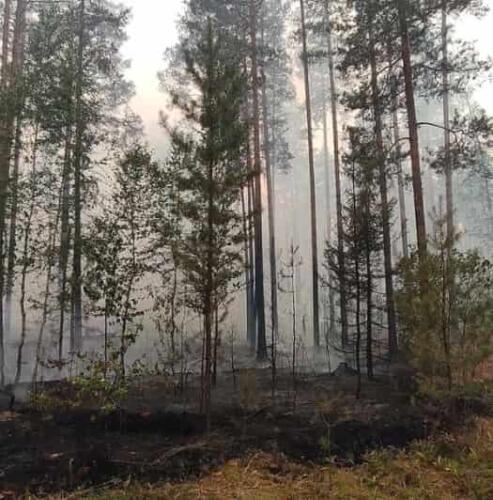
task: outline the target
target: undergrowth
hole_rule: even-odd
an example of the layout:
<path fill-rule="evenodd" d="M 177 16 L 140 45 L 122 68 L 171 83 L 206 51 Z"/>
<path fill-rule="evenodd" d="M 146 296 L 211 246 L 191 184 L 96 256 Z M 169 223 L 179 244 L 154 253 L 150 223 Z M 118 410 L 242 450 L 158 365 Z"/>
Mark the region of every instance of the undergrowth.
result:
<path fill-rule="evenodd" d="M 363 464 L 350 468 L 343 468 L 329 462 L 326 466 L 301 465 L 290 461 L 284 457 L 255 452 L 245 459 L 229 461 L 220 469 L 197 480 L 179 484 L 149 485 L 134 483 L 130 479 L 117 487 L 79 492 L 71 497 L 94 499 L 109 498 L 122 500 L 146 498 L 165 499 L 297 499 L 301 498 L 320 499 L 417 499 L 421 500 L 470 499 L 493 499 L 493 418 L 476 418 L 473 428 L 456 434 L 444 434 L 433 439 L 415 442 L 407 451 L 387 450 L 370 453 Z"/>

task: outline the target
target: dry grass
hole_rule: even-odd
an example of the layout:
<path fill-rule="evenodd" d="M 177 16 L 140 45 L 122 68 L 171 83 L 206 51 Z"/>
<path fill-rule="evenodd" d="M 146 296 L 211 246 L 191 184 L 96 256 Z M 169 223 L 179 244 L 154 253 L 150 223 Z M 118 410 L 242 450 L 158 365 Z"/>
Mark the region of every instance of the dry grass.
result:
<path fill-rule="evenodd" d="M 243 460 L 232 460 L 216 472 L 206 475 L 199 480 L 181 484 L 170 484 L 158 486 L 129 484 L 119 489 L 102 491 L 90 495 L 86 492 L 71 496 L 77 498 L 138 499 L 242 499 L 246 500 L 303 499 L 414 499 L 418 500 L 475 499 L 493 499 L 493 419 L 477 419 L 475 428 L 461 434 L 443 436 L 432 441 L 416 442 L 408 452 L 395 452 L 386 451 L 370 454 L 363 465 L 352 468 L 341 468 L 330 464 L 324 467 L 295 464 L 282 457 L 276 457 L 262 453 L 254 454 Z"/>

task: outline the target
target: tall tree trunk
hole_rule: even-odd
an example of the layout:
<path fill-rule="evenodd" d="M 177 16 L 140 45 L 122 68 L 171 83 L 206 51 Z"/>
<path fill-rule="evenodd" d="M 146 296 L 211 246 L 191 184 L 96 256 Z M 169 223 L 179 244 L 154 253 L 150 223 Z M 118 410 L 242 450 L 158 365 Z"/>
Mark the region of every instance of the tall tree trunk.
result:
<path fill-rule="evenodd" d="M 53 278 L 53 270 L 55 262 L 54 253 L 56 244 L 56 240 L 59 228 L 62 204 L 62 191 L 63 187 L 61 187 L 58 196 L 58 206 L 54 221 L 51 225 L 49 222 L 48 245 L 46 253 L 47 262 L 46 269 L 46 278 L 44 290 L 42 311 L 42 315 L 39 328 L 36 345 L 36 351 L 32 379 L 33 386 L 35 386 L 38 378 L 38 371 L 40 362 L 45 330 L 48 319 L 49 311 L 49 304 L 51 292 L 51 285 Z"/>
<path fill-rule="evenodd" d="M 267 97 L 265 83 L 265 73 L 262 67 L 262 100 L 263 122 L 264 150 L 266 174 L 267 186 L 269 244 L 270 270 L 271 300 L 271 319 L 272 345 L 278 337 L 278 316 L 277 273 L 276 250 L 276 236 L 275 213 L 275 196 L 273 184 L 273 166 L 271 160 L 271 145 L 269 131 L 269 119 Z"/>
<path fill-rule="evenodd" d="M 449 85 L 448 58 L 448 36 L 447 13 L 447 0 L 442 0 L 442 25 L 441 29 L 442 45 L 442 89 L 444 136 L 445 163 L 444 167 L 446 200 L 447 237 L 450 245 L 453 243 L 454 235 L 454 212 L 453 189 L 453 171 L 451 163 L 451 139 L 450 124 Z"/>
<path fill-rule="evenodd" d="M 5 0 L 4 3 L 3 17 L 2 36 L 2 52 L 1 59 L 0 82 L 0 88 L 3 92 L 5 90 L 7 83 L 9 63 L 10 32 L 10 27 L 12 11 L 12 0 Z"/>
<path fill-rule="evenodd" d="M 19 81 L 22 76 L 24 41 L 26 26 L 26 20 L 27 0 L 17 0 L 12 48 L 12 60 L 10 66 L 8 65 L 9 33 L 3 33 L 3 39 L 6 43 L 2 50 L 2 83 L 1 90 L 5 105 L 0 113 L 0 303 L 0 386 L 4 386 L 5 380 L 4 324 L 3 300 L 5 289 L 5 244 L 6 210 L 9 187 L 10 175 L 11 151 L 15 136 L 15 119 L 19 111 L 21 95 Z M 8 30 L 10 26 L 10 2 L 6 2 L 4 13 L 6 17 L 4 21 L 4 28 Z"/>
<path fill-rule="evenodd" d="M 246 298 L 247 330 L 247 342 L 252 348 L 256 348 L 256 315 L 255 292 L 255 273 L 254 242 L 254 215 L 253 211 L 254 201 L 254 187 L 255 177 L 252 158 L 251 131 L 251 126 L 252 120 L 248 101 L 245 107 L 245 121 L 249 124 L 248 135 L 248 139 L 246 145 L 246 151 L 247 171 L 249 175 L 246 185 L 242 191 L 243 214 L 245 245 L 245 264 Z M 243 65 L 245 74 L 248 74 L 248 63 L 245 58 Z M 246 190 L 246 199 L 245 196 L 245 188 Z"/>
<path fill-rule="evenodd" d="M 15 275 L 17 235 L 18 197 L 18 185 L 20 160 L 22 145 L 22 140 L 21 136 L 22 130 L 22 125 L 21 110 L 19 110 L 16 122 L 14 145 L 14 153 L 13 170 L 10 182 L 10 188 L 11 208 L 9 234 L 6 283 L 4 316 L 5 322 L 4 330 L 7 337 L 11 335 L 12 309 L 12 299 L 15 282 Z"/>
<path fill-rule="evenodd" d="M 254 199 L 255 253 L 255 296 L 257 319 L 257 359 L 262 360 L 267 359 L 267 353 L 265 319 L 264 284 L 263 250 L 262 196 L 261 179 L 262 175 L 260 133 L 259 79 L 258 62 L 257 37 L 257 4 L 256 0 L 250 0 L 250 26 L 251 60 L 253 111 L 254 153 L 254 172 L 255 176 Z"/>
<path fill-rule="evenodd" d="M 313 313 L 314 345 L 317 349 L 320 345 L 319 297 L 318 252 L 317 219 L 316 194 L 316 188 L 314 162 L 312 119 L 309 67 L 307 44 L 307 36 L 305 20 L 305 11 L 304 0 L 300 0 L 301 24 L 304 76 L 306 117 L 307 123 L 310 187 L 311 236 L 312 264 Z"/>
<path fill-rule="evenodd" d="M 329 0 L 325 0 L 325 6 L 327 21 L 327 39 L 328 57 L 332 123 L 334 164 L 336 199 L 337 228 L 338 248 L 339 285 L 340 305 L 341 341 L 343 349 L 348 343 L 348 328 L 347 305 L 346 279 L 344 245 L 341 176 L 340 158 L 339 135 L 337 100 L 337 93 L 332 42 L 332 29 L 329 8 Z"/>
<path fill-rule="evenodd" d="M 73 329 L 71 347 L 72 353 L 77 353 L 81 351 L 82 335 L 82 223 L 81 219 L 82 205 L 82 197 L 81 193 L 83 158 L 83 138 L 85 126 L 82 114 L 83 84 L 83 60 L 85 44 L 85 0 L 80 0 L 79 9 L 78 45 L 77 50 L 77 72 L 75 84 L 75 138 L 74 161 L 74 230 L 72 292 Z"/>
<path fill-rule="evenodd" d="M 66 128 L 65 149 L 62 176 L 62 189 L 63 193 L 62 198 L 61 221 L 60 248 L 59 265 L 60 279 L 59 302 L 60 310 L 58 340 L 58 354 L 59 366 L 61 369 L 61 364 L 63 357 L 64 331 L 65 329 L 65 316 L 67 300 L 67 277 L 70 248 L 70 222 L 69 218 L 70 214 L 70 176 L 72 157 L 72 141 L 73 137 L 71 119 L 69 119 L 69 123 Z"/>
<path fill-rule="evenodd" d="M 9 335 L 11 319 L 11 307 L 15 276 L 17 229 L 18 201 L 18 182 L 22 145 L 22 118 L 24 103 L 24 99 L 23 90 L 21 86 L 21 80 L 23 72 L 25 55 L 26 19 L 26 14 L 27 4 L 25 0 L 22 2 L 18 2 L 16 14 L 16 23 L 12 51 L 12 63 L 11 86 L 15 93 L 14 96 L 15 101 L 14 106 L 15 133 L 13 139 L 14 150 L 13 165 L 13 171 L 9 189 L 11 201 L 11 206 L 7 266 L 5 310 L 5 330 Z"/>
<path fill-rule="evenodd" d="M 219 310 L 216 305 L 214 312 L 214 332 L 213 355 L 212 381 L 213 388 L 217 386 L 217 378 L 218 356 L 218 351 L 220 344 L 220 339 L 219 316 Z"/>
<path fill-rule="evenodd" d="M 132 305 L 132 296 L 136 277 L 137 257 L 136 255 L 137 249 L 135 217 L 133 210 L 131 216 L 129 217 L 131 230 L 131 271 L 128 280 L 124 298 L 124 306 L 122 322 L 122 326 L 120 334 L 120 367 L 122 379 L 124 379 L 126 375 L 126 368 L 125 363 L 126 355 L 129 345 L 127 341 L 127 329 L 130 318 L 130 312 Z"/>
<path fill-rule="evenodd" d="M 427 249 L 426 217 L 425 213 L 421 171 L 421 165 L 416 108 L 414 92 L 413 71 L 411 57 L 411 46 L 408 28 L 408 16 L 409 0 L 404 1 L 396 0 L 398 10 L 400 26 L 401 48 L 401 54 L 403 65 L 406 103 L 408 122 L 413 189 L 418 251 L 421 258 L 425 256 Z"/>
<path fill-rule="evenodd" d="M 371 252 L 368 243 L 369 236 L 367 234 L 366 262 L 367 284 L 367 295 L 366 299 L 367 305 L 367 328 L 366 361 L 367 375 L 368 379 L 373 379 L 374 374 L 373 371 L 373 282 L 372 277 Z"/>
<path fill-rule="evenodd" d="M 358 248 L 354 248 L 354 270 L 355 290 L 356 312 L 355 310 L 356 332 L 355 355 L 355 360 L 357 375 L 356 400 L 360 398 L 361 392 L 361 339 L 362 335 L 361 326 L 361 288 L 360 265 L 360 254 Z M 357 209 L 355 179 L 355 168 L 353 162 L 352 174 L 351 178 L 352 182 L 352 209 L 353 241 L 356 247 L 358 240 L 358 236 L 356 227 Z"/>
<path fill-rule="evenodd" d="M 213 267 L 214 225 L 213 210 L 214 212 L 214 165 L 210 163 L 208 169 L 208 197 L 207 226 L 208 242 L 206 260 L 207 271 L 206 280 L 206 286 L 203 305 L 204 315 L 204 369 L 202 381 L 202 391 L 203 409 L 206 417 L 207 429 L 209 432 L 211 425 L 211 393 L 212 371 L 212 334 L 215 308 Z"/>
<path fill-rule="evenodd" d="M 409 249 L 406 205 L 403 170 L 402 151 L 400 144 L 401 140 L 399 127 L 398 110 L 398 85 L 397 78 L 394 74 L 391 78 L 392 80 L 392 112 L 393 138 L 396 149 L 397 160 L 396 161 L 397 172 L 398 192 L 400 218 L 402 250 L 404 258 L 409 258 Z"/>
<path fill-rule="evenodd" d="M 332 242 L 332 224 L 330 202 L 332 196 L 330 182 L 329 150 L 328 141 L 328 131 L 327 108 L 327 104 L 325 98 L 323 100 L 323 141 L 324 163 L 325 178 L 326 198 L 326 214 L 327 220 L 326 231 L 327 229 L 326 240 L 330 245 Z M 328 341 L 335 330 L 335 302 L 333 285 L 332 274 L 329 269 L 328 278 L 328 290 L 329 310 Z M 325 343 L 328 347 L 328 342 Z"/>
<path fill-rule="evenodd" d="M 249 271 L 249 288 L 251 311 L 250 309 L 251 319 L 251 330 L 249 334 L 249 342 L 251 347 L 255 349 L 257 341 L 257 312 L 255 278 L 256 278 L 255 255 L 255 231 L 254 208 L 254 188 L 254 179 L 250 179 L 247 187 L 248 217 L 248 232 L 249 236 L 248 243 L 249 260 L 250 264 L 248 271 Z"/>
<path fill-rule="evenodd" d="M 384 258 L 385 287 L 386 291 L 386 304 L 388 327 L 388 346 L 390 359 L 393 359 L 397 352 L 397 332 L 393 280 L 390 215 L 387 186 L 386 155 L 383 136 L 382 111 L 378 86 L 377 65 L 372 30 L 370 27 L 369 36 L 372 101 L 377 148 L 378 152 L 379 184 L 380 192 Z"/>
<path fill-rule="evenodd" d="M 252 298 L 251 267 L 253 264 L 250 254 L 251 243 L 249 227 L 249 215 L 247 212 L 247 207 L 245 197 L 245 187 L 241 191 L 242 220 L 243 224 L 244 248 L 245 274 L 245 286 L 246 308 L 247 330 L 247 342 L 251 345 L 255 344 L 252 340 L 255 335 L 254 331 L 255 327 L 254 323 Z"/>
<path fill-rule="evenodd" d="M 21 337 L 17 352 L 16 371 L 14 382 L 15 386 L 21 381 L 23 353 L 27 331 L 26 293 L 26 286 L 29 263 L 29 248 L 31 237 L 31 226 L 35 207 L 36 191 L 37 154 L 38 142 L 38 126 L 36 125 L 34 136 L 33 150 L 32 155 L 31 188 L 31 197 L 29 209 L 24 229 L 24 240 L 23 245 L 20 296 L 19 302 L 21 314 Z"/>

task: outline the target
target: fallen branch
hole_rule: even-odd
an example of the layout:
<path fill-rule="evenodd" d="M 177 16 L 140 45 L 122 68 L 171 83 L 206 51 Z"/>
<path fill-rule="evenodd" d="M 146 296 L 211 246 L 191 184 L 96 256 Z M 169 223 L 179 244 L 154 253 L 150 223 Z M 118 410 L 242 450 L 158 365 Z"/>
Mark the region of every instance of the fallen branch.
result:
<path fill-rule="evenodd" d="M 150 463 L 150 466 L 155 466 L 171 459 L 185 452 L 192 451 L 201 450 L 199 449 L 206 450 L 204 449 L 212 450 L 212 448 L 207 448 L 205 442 L 198 442 L 200 443 L 195 443 L 174 448 L 169 450 L 156 459 Z"/>

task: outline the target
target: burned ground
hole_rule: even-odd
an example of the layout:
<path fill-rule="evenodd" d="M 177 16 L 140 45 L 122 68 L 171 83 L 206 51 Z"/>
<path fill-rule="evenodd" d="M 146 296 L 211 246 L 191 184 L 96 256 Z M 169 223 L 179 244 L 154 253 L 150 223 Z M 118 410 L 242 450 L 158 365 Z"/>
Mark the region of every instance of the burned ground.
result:
<path fill-rule="evenodd" d="M 3 412 L 0 421 L 0 469 L 2 489 L 17 497 L 28 491 L 41 495 L 62 490 L 66 491 L 131 478 L 146 482 L 185 481 L 216 469 L 230 459 L 239 459 L 257 451 L 280 455 L 299 463 L 325 463 L 328 458 L 344 467 L 361 462 L 368 451 L 387 447 L 402 448 L 414 440 L 423 438 L 452 425 L 466 425 L 468 415 L 489 412 L 487 404 L 477 400 L 452 399 L 439 403 L 430 399 L 413 401 L 409 396 L 393 390 L 387 379 L 364 381 L 362 399 L 354 399 L 355 378 L 350 376 L 306 375 L 297 379 L 295 391 L 288 373 L 279 377 L 274 400 L 270 388 L 268 370 L 252 370 L 236 377 L 223 376 L 214 391 L 214 408 L 211 433 L 206 433 L 205 421 L 198 411 L 199 389 L 197 380 L 191 380 L 184 393 L 170 391 L 170 384 L 157 377 L 134 381 L 126 408 L 106 414 L 94 408 L 46 412 L 36 412 L 20 406 L 15 413 Z"/>

